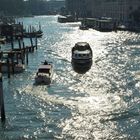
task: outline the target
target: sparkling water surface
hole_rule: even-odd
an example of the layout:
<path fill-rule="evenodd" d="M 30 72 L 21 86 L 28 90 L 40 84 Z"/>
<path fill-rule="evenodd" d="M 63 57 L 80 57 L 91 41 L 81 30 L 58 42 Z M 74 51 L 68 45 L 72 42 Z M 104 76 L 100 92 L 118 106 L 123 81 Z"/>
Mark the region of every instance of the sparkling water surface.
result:
<path fill-rule="evenodd" d="M 33 53 L 29 54 L 29 64 L 26 68 L 25 72 L 12 76 L 9 80 L 5 74 L 3 77 L 4 94 L 5 100 L 6 122 L 5 124 L 0 123 L 0 140 L 79 140 L 110 140 L 114 139 L 131 140 L 140 140 L 140 35 L 135 33 L 119 31 L 117 32 L 99 32 L 92 29 L 85 31 L 79 30 L 79 22 L 62 24 L 57 22 L 57 16 L 39 16 L 35 17 L 31 17 L 18 19 L 18 21 L 22 21 L 26 26 L 31 24 L 37 27 L 40 21 L 44 35 L 38 41 L 38 50 Z M 75 43 L 81 41 L 85 41 L 89 43 L 93 52 L 93 63 L 91 69 L 86 73 L 82 75 L 77 73 L 72 69 L 71 62 L 71 49 Z M 53 83 L 49 86 L 34 86 L 34 80 L 35 74 L 40 63 L 46 59 L 52 63 L 54 67 Z M 29 40 L 25 39 L 25 44 L 30 44 Z M 5 49 L 3 45 L 1 49 Z"/>

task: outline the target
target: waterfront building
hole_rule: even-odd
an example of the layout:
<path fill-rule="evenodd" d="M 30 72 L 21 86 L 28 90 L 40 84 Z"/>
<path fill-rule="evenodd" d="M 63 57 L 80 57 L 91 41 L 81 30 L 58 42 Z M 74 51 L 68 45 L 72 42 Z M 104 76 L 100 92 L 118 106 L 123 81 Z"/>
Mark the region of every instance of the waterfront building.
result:
<path fill-rule="evenodd" d="M 65 3 L 64 0 L 58 0 L 60 1 L 54 0 L 50 0 L 52 1 L 48 1 L 46 6 L 49 13 L 51 14 L 52 12 L 52 14 L 55 13 L 59 13 L 62 7 L 64 7 Z"/>
<path fill-rule="evenodd" d="M 96 18 L 105 17 L 109 17 L 117 21 L 122 23 L 126 23 L 132 21 L 133 21 L 134 17 L 133 19 L 133 13 L 138 10 L 140 10 L 140 0 L 132 0 L 134 1 L 130 0 L 87 0 L 89 1 L 89 5 L 88 9 L 90 9 L 92 17 Z"/>
<path fill-rule="evenodd" d="M 86 0 L 66 0 L 65 3 L 67 11 L 67 13 L 77 17 L 86 17 L 87 13 L 87 11 Z"/>
<path fill-rule="evenodd" d="M 109 17 L 121 23 L 124 23 L 129 22 L 134 20 L 133 14 L 134 12 L 139 10 L 140 12 L 140 0 L 66 0 L 66 9 L 70 12 L 68 13 L 73 14 L 71 15 L 77 14 L 77 16 L 82 17 L 89 17 L 98 18 L 105 17 Z"/>

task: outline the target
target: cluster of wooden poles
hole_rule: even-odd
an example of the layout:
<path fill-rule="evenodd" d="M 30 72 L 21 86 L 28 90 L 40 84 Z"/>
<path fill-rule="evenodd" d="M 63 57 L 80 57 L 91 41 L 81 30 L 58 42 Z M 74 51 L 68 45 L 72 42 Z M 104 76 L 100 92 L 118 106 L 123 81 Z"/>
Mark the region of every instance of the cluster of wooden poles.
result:
<path fill-rule="evenodd" d="M 33 39 L 31 36 L 30 40 L 31 44 L 30 46 L 25 46 L 24 41 L 23 43 L 23 38 L 18 38 L 18 44 L 19 48 L 14 48 L 14 44 L 12 40 L 11 43 L 11 50 L 5 51 L 0 51 L 0 105 L 1 121 L 4 122 L 5 122 L 6 119 L 5 114 L 4 104 L 3 87 L 3 82 L 2 73 L 4 73 L 3 70 L 3 66 L 5 65 L 7 71 L 5 72 L 8 74 L 8 78 L 10 78 L 11 74 L 12 74 L 16 73 L 14 67 L 15 69 L 15 64 L 19 64 L 20 62 L 23 66 L 26 63 L 28 66 L 28 55 L 29 53 L 33 53 L 35 49 L 36 51 L 37 49 L 37 37 L 35 37 L 35 44 L 33 43 Z M 5 60 L 3 63 L 3 59 Z"/>

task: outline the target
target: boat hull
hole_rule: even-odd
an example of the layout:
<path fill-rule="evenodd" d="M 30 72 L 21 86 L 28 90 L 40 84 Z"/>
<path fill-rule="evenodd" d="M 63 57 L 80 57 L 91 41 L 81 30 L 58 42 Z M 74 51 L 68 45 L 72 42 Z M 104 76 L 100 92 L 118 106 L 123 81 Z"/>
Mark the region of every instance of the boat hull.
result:
<path fill-rule="evenodd" d="M 76 72 L 80 74 L 83 74 L 90 70 L 90 69 L 92 65 L 92 59 L 86 60 L 78 60 L 72 59 L 72 63 L 71 61 L 73 69 L 75 72 Z"/>
<path fill-rule="evenodd" d="M 35 79 L 35 83 L 38 85 L 42 84 L 49 85 L 51 84 L 51 78 L 49 77 L 40 76 L 36 76 Z"/>

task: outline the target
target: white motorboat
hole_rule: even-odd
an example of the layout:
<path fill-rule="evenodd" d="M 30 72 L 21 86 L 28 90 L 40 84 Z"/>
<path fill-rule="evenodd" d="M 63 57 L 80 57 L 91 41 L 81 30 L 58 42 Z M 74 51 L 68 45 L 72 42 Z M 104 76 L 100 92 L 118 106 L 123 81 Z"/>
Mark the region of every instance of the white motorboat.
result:
<path fill-rule="evenodd" d="M 53 68 L 52 64 L 51 64 L 46 61 L 44 63 L 40 65 L 36 74 L 35 79 L 35 83 L 38 84 L 46 84 L 47 85 L 51 84 L 53 72 Z"/>

